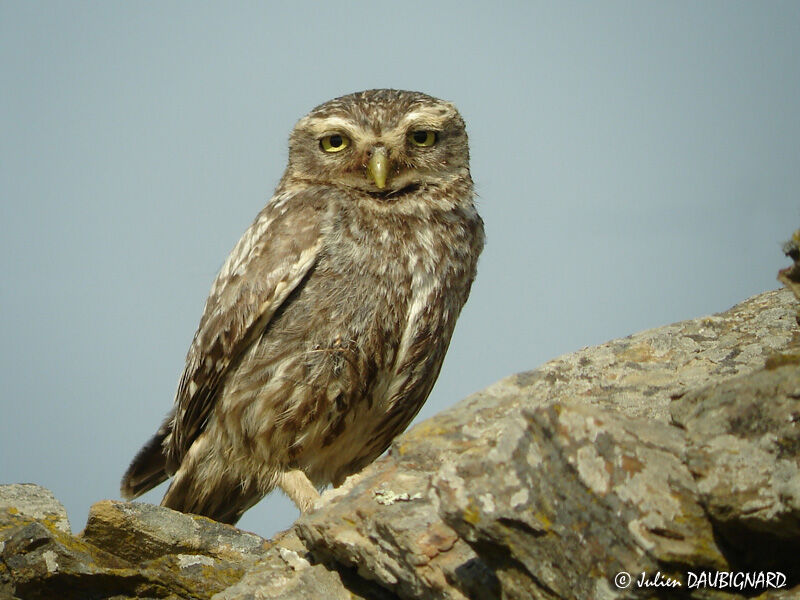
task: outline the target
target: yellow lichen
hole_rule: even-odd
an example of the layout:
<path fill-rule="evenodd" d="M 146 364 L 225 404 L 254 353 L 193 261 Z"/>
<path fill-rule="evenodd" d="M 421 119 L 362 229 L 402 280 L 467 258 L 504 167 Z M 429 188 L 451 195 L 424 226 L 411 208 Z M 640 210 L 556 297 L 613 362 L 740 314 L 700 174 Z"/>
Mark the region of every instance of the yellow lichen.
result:
<path fill-rule="evenodd" d="M 470 505 L 464 510 L 463 517 L 465 521 L 473 525 L 477 525 L 480 521 L 480 513 L 476 506 L 471 502 Z"/>

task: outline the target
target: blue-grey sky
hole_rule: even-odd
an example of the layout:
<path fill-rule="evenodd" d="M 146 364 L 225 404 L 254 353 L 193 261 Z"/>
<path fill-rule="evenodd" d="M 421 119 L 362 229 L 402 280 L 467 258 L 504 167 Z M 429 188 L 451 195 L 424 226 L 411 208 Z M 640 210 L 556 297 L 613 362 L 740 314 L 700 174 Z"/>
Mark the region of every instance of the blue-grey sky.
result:
<path fill-rule="evenodd" d="M 787 264 L 779 245 L 800 223 L 800 6 L 798 2 L 336 2 L 44 2 L 4 0 L 0 10 L 0 482 L 34 482 L 47 486 L 65 503 L 75 530 L 82 528 L 91 502 L 117 497 L 121 473 L 167 412 L 211 282 L 232 246 L 271 194 L 285 166 L 287 137 L 297 118 L 328 98 L 367 88 L 392 87 L 423 91 L 455 102 L 468 122 L 473 170 L 488 238 L 471 298 L 462 315 L 440 378 L 419 420 L 509 374 L 530 369 L 560 354 L 667 323 L 717 312 L 776 285 L 776 271 Z M 247 514 L 239 525 L 267 536 L 290 524 L 297 512 L 278 491 Z M 143 498 L 158 503 L 163 487 Z"/>

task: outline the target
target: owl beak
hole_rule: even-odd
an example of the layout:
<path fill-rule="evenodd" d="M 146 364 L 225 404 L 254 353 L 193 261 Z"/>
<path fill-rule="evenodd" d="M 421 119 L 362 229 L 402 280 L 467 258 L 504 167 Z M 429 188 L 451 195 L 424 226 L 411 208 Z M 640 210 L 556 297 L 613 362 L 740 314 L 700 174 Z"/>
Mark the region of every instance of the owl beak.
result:
<path fill-rule="evenodd" d="M 372 155 L 367 166 L 367 174 L 379 189 L 384 189 L 386 186 L 386 181 L 389 168 L 389 159 L 385 148 L 379 146 L 373 149 Z"/>

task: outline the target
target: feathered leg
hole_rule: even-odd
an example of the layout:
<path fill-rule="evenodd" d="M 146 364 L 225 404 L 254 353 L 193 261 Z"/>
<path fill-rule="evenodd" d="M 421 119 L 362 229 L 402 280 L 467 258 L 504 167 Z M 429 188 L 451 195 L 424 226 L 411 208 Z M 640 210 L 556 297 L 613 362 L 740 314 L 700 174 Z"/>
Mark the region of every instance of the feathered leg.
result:
<path fill-rule="evenodd" d="M 277 484 L 295 504 L 302 514 L 307 512 L 313 508 L 316 502 L 320 497 L 319 493 L 308 478 L 305 473 L 299 470 L 292 470 L 279 474 Z"/>
<path fill-rule="evenodd" d="M 214 452 L 208 443 L 207 434 L 203 434 L 195 442 L 183 460 L 160 505 L 179 511 L 205 516 L 224 523 L 234 524 L 239 520 L 243 513 L 254 505 L 270 491 L 273 486 L 260 486 L 255 478 L 243 478 L 227 461 L 227 454 L 219 452 Z"/>

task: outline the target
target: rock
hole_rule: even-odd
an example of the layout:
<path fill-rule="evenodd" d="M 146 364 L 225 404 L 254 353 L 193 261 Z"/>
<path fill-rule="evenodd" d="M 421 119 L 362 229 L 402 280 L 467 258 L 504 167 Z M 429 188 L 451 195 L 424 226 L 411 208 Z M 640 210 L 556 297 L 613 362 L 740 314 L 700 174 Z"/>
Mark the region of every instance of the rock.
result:
<path fill-rule="evenodd" d="M 501 578 L 505 598 L 571 597 L 597 598 L 614 596 L 610 578 L 601 574 L 659 572 L 675 576 L 690 568 L 725 570 L 729 565 L 715 544 L 713 531 L 697 499 L 697 489 L 688 468 L 680 461 L 684 441 L 679 431 L 598 407 L 562 404 L 508 415 L 503 433 L 484 448 L 470 450 L 457 464 L 443 465 L 433 480 L 442 516 L 477 552 Z"/>
<path fill-rule="evenodd" d="M 415 456 L 401 459 L 391 456 L 369 467 L 361 476 L 357 475 L 348 479 L 342 487 L 325 495 L 326 508 L 299 519 L 297 526 L 299 535 L 319 557 L 354 568 L 362 578 L 372 580 L 404 598 L 497 598 L 497 582 L 495 577 L 457 533 L 442 521 L 429 495 L 431 465 L 418 463 Z"/>
<path fill-rule="evenodd" d="M 666 423 L 670 421 L 670 406 L 672 399 L 692 390 L 761 368 L 769 357 L 777 352 L 787 352 L 799 330 L 795 318 L 796 304 L 787 290 L 777 290 L 758 295 L 720 314 L 686 321 L 646 331 L 557 358 L 537 369 L 508 377 L 472 397 L 484 402 L 510 400 L 540 406 L 569 399 L 578 399 L 589 404 L 612 406 L 631 416 L 642 416 Z"/>
<path fill-rule="evenodd" d="M 9 484 L 0 486 L 0 513 L 5 512 L 49 523 L 52 527 L 67 534 L 71 533 L 71 528 L 65 508 L 54 496 L 50 490 L 34 484 Z"/>
<path fill-rule="evenodd" d="M 122 599 L 145 598 L 183 599 L 298 598 L 335 598 L 388 600 L 391 595 L 351 575 L 347 569 L 332 569 L 320 564 L 312 565 L 306 557 L 307 551 L 294 533 L 290 532 L 271 542 L 250 533 L 199 516 L 182 514 L 165 508 L 143 504 L 103 501 L 92 506 L 86 529 L 74 538 L 63 524 L 64 510 L 48 490 L 35 486 L 0 486 L 0 598 L 82 600 L 90 597 Z"/>
<path fill-rule="evenodd" d="M 240 580 L 247 566 L 255 563 L 267 553 L 268 542 L 256 536 L 204 518 L 182 514 L 160 507 L 106 501 L 93 505 L 85 532 L 74 538 L 63 525 L 64 508 L 54 500 L 50 492 L 36 486 L 27 486 L 22 494 L 17 486 L 0 486 L 0 595 L 30 599 L 83 599 L 87 597 L 197 599 L 209 598 Z"/>
<path fill-rule="evenodd" d="M 180 555 L 198 555 L 225 561 L 246 564 L 262 558 L 270 546 L 268 542 L 258 536 L 201 516 L 179 513 L 163 507 L 140 503 L 129 503 L 106 500 L 97 503 L 91 507 L 86 527 L 80 535 L 84 541 L 132 562 L 141 562 L 169 554 Z"/>
<path fill-rule="evenodd" d="M 304 600 L 315 598 L 330 600 L 391 600 L 396 597 L 378 586 L 362 580 L 348 569 L 336 565 L 314 564 L 310 562 L 307 550 L 294 532 L 290 531 L 279 541 L 274 550 L 269 552 L 265 559 L 252 567 L 239 582 L 213 597 L 213 600 L 267 600 L 271 599 L 292 600 Z"/>
<path fill-rule="evenodd" d="M 536 370 L 508 378 L 415 427 L 395 442 L 388 456 L 365 469 L 355 480 L 322 496 L 327 505 L 297 522 L 298 532 L 315 554 L 358 569 L 360 574 L 407 598 L 525 597 L 570 597 L 569 590 L 584 590 L 587 597 L 614 596 L 610 578 L 623 567 L 672 572 L 682 567 L 727 568 L 727 557 L 715 542 L 713 525 L 704 512 L 691 471 L 684 463 L 685 434 L 670 424 L 670 403 L 688 390 L 762 368 L 768 356 L 797 346 L 793 300 L 786 290 L 759 295 L 722 314 L 655 329 L 556 359 Z M 606 563 L 579 552 L 586 539 L 612 547 L 599 554 Z M 529 554 L 520 557 L 509 547 L 515 538 L 514 547 Z M 504 564 L 516 566 L 504 574 L 496 557 Z M 523 574 L 518 567 L 526 564 L 535 570 Z M 561 586 L 552 582 L 564 576 Z"/>
<path fill-rule="evenodd" d="M 110 571 L 115 571 L 128 589 L 134 589 L 142 579 L 126 562 L 92 548 L 71 536 L 64 509 L 46 489 L 30 485 L 0 485 L 0 582 L 0 598 L 4 594 L 26 598 L 79 598 L 81 589 L 92 589 L 95 581 Z"/>
<path fill-rule="evenodd" d="M 780 565 L 784 569 L 797 564 L 800 553 L 800 357 L 779 355 L 770 360 L 764 370 L 690 393 L 674 402 L 672 408 L 673 420 L 687 431 L 686 462 L 697 482 L 701 502 L 719 533 L 732 548 L 741 555 L 740 562 Z"/>
<path fill-rule="evenodd" d="M 278 598 L 445 599 L 543 598 L 586 599 L 657 597 L 737 599 L 757 595 L 763 600 L 800 597 L 800 474 L 800 329 L 795 318 L 797 305 L 789 290 L 758 295 L 724 313 L 654 329 L 555 359 L 537 369 L 507 378 L 420 424 L 396 440 L 387 455 L 321 498 L 319 507 L 272 541 L 206 519 L 148 505 L 103 501 L 93 506 L 84 532 L 72 537 L 63 509 L 47 491 L 33 486 L 0 486 L 0 598 L 212 598 L 219 600 Z M 773 586 L 710 588 L 718 572 L 770 576 Z M 631 577 L 623 586 L 615 575 L 627 573 Z M 650 587 L 637 587 L 640 576 L 646 578 Z"/>

